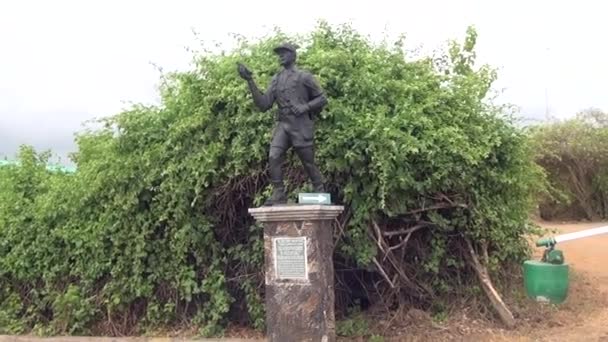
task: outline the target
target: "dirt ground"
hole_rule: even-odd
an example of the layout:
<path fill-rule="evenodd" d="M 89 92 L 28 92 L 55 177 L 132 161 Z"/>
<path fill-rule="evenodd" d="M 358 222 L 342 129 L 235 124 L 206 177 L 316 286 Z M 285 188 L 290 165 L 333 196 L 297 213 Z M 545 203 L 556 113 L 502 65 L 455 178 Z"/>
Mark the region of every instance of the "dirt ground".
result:
<path fill-rule="evenodd" d="M 570 325 L 555 328 L 550 331 L 551 335 L 558 337 L 560 341 L 608 341 L 608 235 L 604 235 L 566 242 L 559 246 L 563 251 L 573 270 L 584 275 L 585 279 L 576 279 L 572 281 L 584 281 L 593 288 L 597 289 L 599 297 L 597 301 L 598 307 L 590 307 L 587 315 L 584 310 L 581 314 L 581 320 Z M 586 223 L 582 224 L 566 224 L 552 225 L 561 232 L 568 233 L 580 230 L 608 225 L 608 223 Z M 578 297 L 574 296 L 570 300 L 574 300 Z"/>
<path fill-rule="evenodd" d="M 571 290 L 562 312 L 557 311 L 554 315 L 559 324 L 538 330 L 537 334 L 532 335 L 532 340 L 539 339 L 550 341 L 608 341 L 608 234 L 565 242 L 556 247 L 562 250 L 573 274 L 571 281 Z M 608 222 L 594 223 L 568 223 L 538 222 L 544 227 L 557 229 L 561 233 L 566 233 L 608 225 Z"/>
<path fill-rule="evenodd" d="M 513 330 L 505 330 L 498 324 L 467 319 L 465 314 L 451 319 L 442 326 L 436 326 L 428 332 L 415 334 L 394 339 L 396 341 L 540 341 L 595 341 L 608 342 L 608 234 L 566 242 L 555 247 L 563 251 L 567 262 L 570 266 L 570 286 L 568 298 L 564 303 L 556 306 L 532 302 L 522 297 L 520 303 L 508 303 L 518 320 L 518 327 Z M 555 235 L 608 225 L 608 222 L 584 223 L 545 222 L 536 222 L 545 228 L 556 229 Z M 538 256 L 543 252 L 539 247 L 534 253 Z"/>

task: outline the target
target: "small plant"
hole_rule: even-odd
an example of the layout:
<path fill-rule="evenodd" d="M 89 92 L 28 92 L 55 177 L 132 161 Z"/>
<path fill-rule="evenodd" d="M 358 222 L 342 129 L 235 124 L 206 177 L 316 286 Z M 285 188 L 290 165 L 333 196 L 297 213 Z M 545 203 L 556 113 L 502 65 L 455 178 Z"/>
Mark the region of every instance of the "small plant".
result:
<path fill-rule="evenodd" d="M 86 333 L 90 322 L 94 317 L 98 309 L 94 305 L 92 298 L 82 298 L 81 289 L 74 285 L 69 285 L 67 289 L 63 294 L 57 295 L 52 305 L 53 313 L 53 318 L 52 325 L 56 332 L 61 334 Z"/>
<path fill-rule="evenodd" d="M 336 332 L 338 336 L 353 337 L 364 336 L 368 334 L 369 325 L 367 321 L 360 312 L 351 317 L 342 321 L 338 321 L 336 325 Z"/>
<path fill-rule="evenodd" d="M 373 334 L 375 335 L 371 335 L 368 341 L 371 342 L 385 342 L 384 337 L 380 336 L 381 335 L 377 335 Z"/>
<path fill-rule="evenodd" d="M 20 318 L 23 307 L 21 300 L 17 294 L 10 292 L 7 288 L 1 289 L 0 298 L 0 334 L 16 335 L 24 332 L 25 328 L 24 322 Z"/>
<path fill-rule="evenodd" d="M 356 305 L 355 307 L 349 308 L 348 313 L 348 318 L 337 322 L 336 327 L 336 332 L 338 336 L 353 337 L 366 336 L 369 332 L 369 325 L 367 320 L 361 310 L 360 306 Z"/>
<path fill-rule="evenodd" d="M 436 323 L 443 323 L 447 321 L 448 317 L 449 317 L 447 312 L 445 311 L 438 311 L 432 315 L 432 320 Z"/>

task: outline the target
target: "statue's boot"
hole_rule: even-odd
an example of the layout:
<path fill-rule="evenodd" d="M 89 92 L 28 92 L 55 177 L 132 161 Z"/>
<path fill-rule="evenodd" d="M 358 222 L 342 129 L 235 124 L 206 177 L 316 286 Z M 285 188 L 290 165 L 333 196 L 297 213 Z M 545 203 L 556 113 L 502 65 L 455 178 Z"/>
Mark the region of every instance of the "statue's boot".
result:
<path fill-rule="evenodd" d="M 313 183 L 313 192 L 318 193 L 325 193 L 325 189 L 323 183 L 321 182 L 319 183 Z"/>
<path fill-rule="evenodd" d="M 281 181 L 281 183 L 279 183 L 273 184 L 273 191 L 272 196 L 268 199 L 266 201 L 263 206 L 269 206 L 285 204 L 287 203 L 287 197 L 284 186 Z"/>
<path fill-rule="evenodd" d="M 273 192 L 271 197 L 266 201 L 264 205 L 267 206 L 278 205 L 287 203 L 287 197 L 284 186 L 283 182 L 282 167 L 285 157 L 285 148 L 276 146 L 271 146 L 269 154 L 269 159 L 270 179 L 273 186 Z"/>

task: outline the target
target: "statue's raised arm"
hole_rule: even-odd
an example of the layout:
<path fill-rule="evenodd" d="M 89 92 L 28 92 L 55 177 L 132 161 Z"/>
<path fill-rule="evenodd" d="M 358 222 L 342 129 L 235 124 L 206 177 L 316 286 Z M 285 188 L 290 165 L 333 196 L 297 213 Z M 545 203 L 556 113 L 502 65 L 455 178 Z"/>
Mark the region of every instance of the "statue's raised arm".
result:
<path fill-rule="evenodd" d="M 237 67 L 239 75 L 245 80 L 246 80 L 253 98 L 256 105 L 261 111 L 266 111 L 271 108 L 274 102 L 274 91 L 272 88 L 272 83 L 268 90 L 263 94 L 259 89 L 253 79 L 252 72 L 244 65 L 239 62 Z"/>

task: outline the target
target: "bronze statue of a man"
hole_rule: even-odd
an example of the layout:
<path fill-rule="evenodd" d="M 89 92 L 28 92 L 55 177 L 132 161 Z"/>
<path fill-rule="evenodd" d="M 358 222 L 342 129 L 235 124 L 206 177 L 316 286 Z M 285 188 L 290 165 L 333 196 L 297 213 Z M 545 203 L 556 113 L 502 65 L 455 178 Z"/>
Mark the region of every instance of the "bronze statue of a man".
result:
<path fill-rule="evenodd" d="M 293 146 L 303 165 L 306 172 L 312 183 L 315 192 L 324 192 L 322 176 L 314 162 L 314 118 L 327 103 L 327 98 L 311 73 L 297 69 L 295 64 L 297 46 L 289 43 L 284 43 L 274 49 L 278 57 L 283 69 L 273 77 L 265 94 L 260 91 L 252 77 L 252 73 L 242 64 L 238 64 L 238 71 L 241 77 L 247 81 L 250 90 L 255 104 L 262 111 L 268 111 L 276 101 L 278 106 L 274 131 L 269 153 L 270 178 L 274 188 L 272 196 L 264 205 L 282 204 L 288 202 L 283 182 L 282 167 L 287 149 Z"/>

